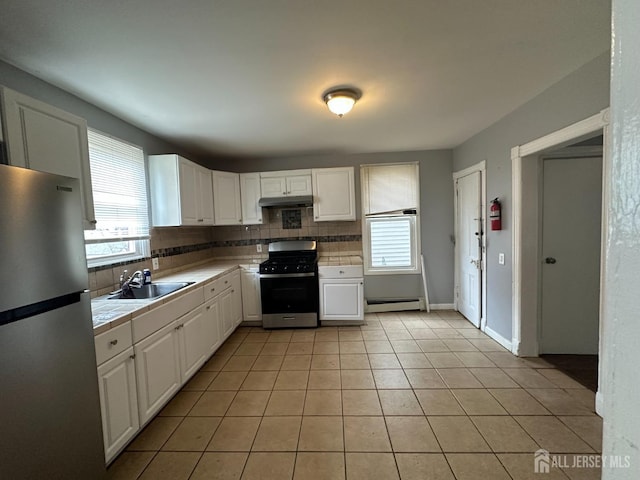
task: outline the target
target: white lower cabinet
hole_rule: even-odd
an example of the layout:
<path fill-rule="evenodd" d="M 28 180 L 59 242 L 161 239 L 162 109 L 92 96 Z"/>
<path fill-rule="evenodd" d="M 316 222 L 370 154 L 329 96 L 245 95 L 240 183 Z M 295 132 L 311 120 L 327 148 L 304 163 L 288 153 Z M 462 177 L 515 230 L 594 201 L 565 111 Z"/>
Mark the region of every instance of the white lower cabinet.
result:
<path fill-rule="evenodd" d="M 364 321 L 364 296 L 362 266 L 326 267 L 319 267 L 320 320 L 361 323 Z"/>
<path fill-rule="evenodd" d="M 178 337 L 178 321 L 175 321 L 138 343 L 134 346 L 137 381 L 140 423 L 144 424 L 178 391 L 181 386 L 179 342 Z"/>
<path fill-rule="evenodd" d="M 162 408 L 214 353 L 243 319 L 240 269 L 230 273 L 214 280 L 202 288 L 181 295 L 156 308 L 135 317 L 132 321 L 109 330 L 95 337 L 106 462 L 111 461 L 155 414 Z"/>
<path fill-rule="evenodd" d="M 235 328 L 235 320 L 233 312 L 234 306 L 232 289 L 230 288 L 224 291 L 220 296 L 220 311 L 222 319 L 222 340 L 226 339 L 231 334 Z"/>
<path fill-rule="evenodd" d="M 257 268 L 252 269 L 241 269 L 241 276 L 243 321 L 261 321 L 262 319 L 260 287 L 260 278 Z"/>
<path fill-rule="evenodd" d="M 212 299 L 207 301 L 204 305 L 204 333 L 203 337 L 205 344 L 206 357 L 212 355 L 218 349 L 222 342 L 221 333 L 221 317 L 219 296 L 217 296 Z"/>
<path fill-rule="evenodd" d="M 181 382 L 184 383 L 203 365 L 206 359 L 208 350 L 205 341 L 205 323 L 204 306 L 201 307 L 180 318 L 177 322 L 180 356 L 180 364 Z"/>
<path fill-rule="evenodd" d="M 103 433 L 105 452 L 105 459 L 108 463 L 135 435 L 139 428 L 138 403 L 136 387 L 136 379 L 134 361 L 134 349 L 131 347 L 99 366 L 98 370 L 99 391 L 101 407 Z"/>
<path fill-rule="evenodd" d="M 241 283 L 241 277 L 240 270 L 236 270 L 231 273 L 231 282 L 232 304 L 232 320 L 234 328 L 242 322 L 243 318 L 243 308 L 242 304 Z"/>

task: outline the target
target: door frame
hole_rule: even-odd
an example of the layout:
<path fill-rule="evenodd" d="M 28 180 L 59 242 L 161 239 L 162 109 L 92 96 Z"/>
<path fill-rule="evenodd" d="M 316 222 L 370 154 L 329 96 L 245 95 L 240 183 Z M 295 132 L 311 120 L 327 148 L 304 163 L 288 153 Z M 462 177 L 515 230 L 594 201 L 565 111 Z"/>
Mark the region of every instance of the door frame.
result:
<path fill-rule="evenodd" d="M 610 135 L 609 116 L 609 107 L 595 115 L 522 145 L 511 148 L 512 170 L 512 199 L 513 203 L 512 216 L 513 227 L 512 248 L 513 253 L 512 264 L 512 352 L 519 356 L 538 356 L 538 327 L 540 320 L 539 254 L 541 243 L 539 235 L 540 207 L 539 185 L 541 181 L 539 165 L 540 157 L 548 151 L 570 145 L 599 132 L 603 133 L 602 219 L 601 236 L 599 332 L 599 354 L 602 359 L 603 305 L 603 288 L 604 284 L 606 235 L 608 222 L 609 184 L 611 165 L 609 150 Z M 600 414 L 602 402 L 602 375 L 599 375 L 599 385 L 596 397 L 596 411 Z M 602 370 L 601 361 L 598 369 Z"/>
<path fill-rule="evenodd" d="M 485 331 L 487 322 L 486 311 L 486 296 L 487 292 L 486 285 L 486 236 L 487 231 L 486 214 L 486 160 L 483 161 L 459 171 L 453 172 L 454 200 L 454 309 L 458 312 L 458 296 L 460 287 L 458 253 L 458 204 L 456 184 L 458 179 L 473 173 L 479 172 L 481 176 L 481 185 L 480 206 L 482 231 L 483 233 L 481 240 L 481 280 L 480 284 L 481 292 L 481 307 L 480 330 Z"/>

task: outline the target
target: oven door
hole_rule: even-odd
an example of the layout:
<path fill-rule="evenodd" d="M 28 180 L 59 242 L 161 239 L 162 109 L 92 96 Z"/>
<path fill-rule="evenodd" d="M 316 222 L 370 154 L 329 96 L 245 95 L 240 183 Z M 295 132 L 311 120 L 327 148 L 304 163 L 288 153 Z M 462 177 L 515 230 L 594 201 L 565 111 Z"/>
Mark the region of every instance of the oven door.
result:
<path fill-rule="evenodd" d="M 319 290 L 317 273 L 293 273 L 291 274 L 260 274 L 262 313 L 265 314 L 311 313 L 318 313 Z"/>

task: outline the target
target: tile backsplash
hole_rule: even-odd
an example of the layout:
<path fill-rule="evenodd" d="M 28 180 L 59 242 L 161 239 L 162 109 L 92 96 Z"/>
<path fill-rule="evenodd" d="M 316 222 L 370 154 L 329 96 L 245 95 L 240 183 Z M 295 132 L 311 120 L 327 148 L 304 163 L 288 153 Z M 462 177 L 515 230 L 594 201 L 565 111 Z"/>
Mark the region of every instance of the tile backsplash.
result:
<path fill-rule="evenodd" d="M 265 245 L 273 241 L 284 240 L 318 240 L 318 250 L 321 255 L 361 254 L 362 248 L 361 223 L 359 219 L 355 221 L 313 222 L 313 209 L 309 207 L 297 209 L 286 208 L 278 209 L 271 208 L 266 211 L 268 222 L 261 225 L 242 225 L 207 227 L 164 227 L 152 228 L 150 234 L 151 256 L 159 259 L 159 269 L 153 272 L 154 276 L 166 274 L 192 264 L 215 259 L 238 258 L 258 262 L 266 258 L 268 249 L 264 247 L 262 253 L 257 252 L 256 244 Z M 92 296 L 103 295 L 117 288 L 119 278 L 123 270 L 127 269 L 129 273 L 151 267 L 151 258 L 114 266 L 89 268 L 89 279 Z"/>

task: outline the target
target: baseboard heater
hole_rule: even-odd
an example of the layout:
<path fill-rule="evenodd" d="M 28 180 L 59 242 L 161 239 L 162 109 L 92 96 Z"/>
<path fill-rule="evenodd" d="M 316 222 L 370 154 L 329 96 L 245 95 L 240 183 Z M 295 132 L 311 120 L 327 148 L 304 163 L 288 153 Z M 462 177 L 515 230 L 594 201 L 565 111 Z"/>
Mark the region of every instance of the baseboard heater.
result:
<path fill-rule="evenodd" d="M 404 298 L 402 299 L 366 299 L 365 311 L 370 313 L 415 310 L 424 310 L 424 298 L 410 298 L 408 299 Z"/>

